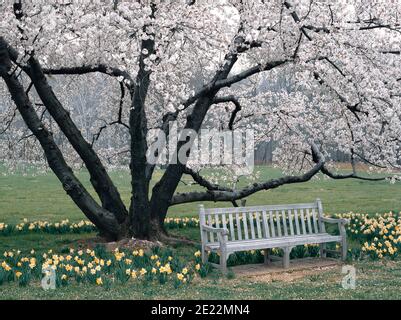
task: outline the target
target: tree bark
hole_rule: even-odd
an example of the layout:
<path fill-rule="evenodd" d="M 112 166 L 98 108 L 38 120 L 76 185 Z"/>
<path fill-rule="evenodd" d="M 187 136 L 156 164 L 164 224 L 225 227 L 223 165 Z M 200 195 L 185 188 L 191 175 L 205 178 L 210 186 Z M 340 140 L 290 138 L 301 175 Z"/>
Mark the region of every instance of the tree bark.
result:
<path fill-rule="evenodd" d="M 52 88 L 48 83 L 45 75 L 38 61 L 32 56 L 28 61 L 29 66 L 28 73 L 41 100 L 50 114 L 54 119 L 73 147 L 77 152 L 85 164 L 90 176 L 90 180 L 102 203 L 103 208 L 113 213 L 116 217 L 119 223 L 124 223 L 128 216 L 128 213 L 118 191 L 100 160 L 90 144 L 84 139 L 80 131 L 72 120 L 68 111 L 65 110 L 60 102 L 55 95 Z"/>
<path fill-rule="evenodd" d="M 75 203 L 87 217 L 92 222 L 98 227 L 100 231 L 106 238 L 113 239 L 117 239 L 123 237 L 125 233 L 122 225 L 118 223 L 115 215 L 98 205 L 93 198 L 75 176 L 72 170 L 67 164 L 60 150 L 54 140 L 51 132 L 49 132 L 38 116 L 23 87 L 12 70 L 12 64 L 9 56 L 7 44 L 0 38 L 0 75 L 5 82 L 12 98 L 17 108 L 28 127 L 39 141 L 44 151 L 47 160 L 50 167 L 62 184 L 64 189 Z"/>
<path fill-rule="evenodd" d="M 151 218 L 149 198 L 149 186 L 150 180 L 146 173 L 147 169 L 147 160 L 146 156 L 147 150 L 147 121 L 145 107 L 145 103 L 149 88 L 151 71 L 145 63 L 145 59 L 155 52 L 155 45 L 154 40 L 150 38 L 141 42 L 141 53 L 139 59 L 139 71 L 136 78 L 134 89 L 129 121 L 130 125 L 131 147 L 131 164 L 130 162 L 132 193 L 130 211 L 130 234 L 137 238 L 146 239 L 152 238 L 155 231 L 151 224 Z M 154 14 L 155 7 L 153 5 L 152 9 Z M 146 25 L 143 31 L 146 32 Z"/>

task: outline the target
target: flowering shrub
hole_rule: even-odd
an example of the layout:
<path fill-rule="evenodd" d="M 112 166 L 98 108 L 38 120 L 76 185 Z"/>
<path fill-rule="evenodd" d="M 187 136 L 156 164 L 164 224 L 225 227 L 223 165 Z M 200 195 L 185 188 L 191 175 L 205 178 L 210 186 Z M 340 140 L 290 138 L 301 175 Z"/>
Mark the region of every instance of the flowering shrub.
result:
<path fill-rule="evenodd" d="M 57 254 L 50 250 L 46 253 L 42 254 L 37 253 L 33 250 L 27 255 L 15 250 L 4 252 L 2 261 L 0 258 L 0 285 L 6 282 L 16 281 L 21 286 L 26 286 L 33 280 L 40 280 L 43 276 L 42 271 L 52 269 L 56 272 L 56 287 L 65 286 L 73 282 L 78 283 L 87 283 L 99 286 L 109 287 L 114 282 L 122 284 L 132 281 L 156 282 L 163 284 L 171 281 L 176 288 L 192 281 L 195 276 L 205 277 L 211 268 L 201 263 L 201 254 L 198 250 L 191 261 L 184 261 L 173 257 L 171 250 L 156 248 L 148 252 L 141 249 L 132 251 L 115 249 L 115 252 L 108 252 L 102 247 L 97 247 L 93 250 L 91 249 L 81 250 L 69 249 L 68 253 L 62 254 Z"/>

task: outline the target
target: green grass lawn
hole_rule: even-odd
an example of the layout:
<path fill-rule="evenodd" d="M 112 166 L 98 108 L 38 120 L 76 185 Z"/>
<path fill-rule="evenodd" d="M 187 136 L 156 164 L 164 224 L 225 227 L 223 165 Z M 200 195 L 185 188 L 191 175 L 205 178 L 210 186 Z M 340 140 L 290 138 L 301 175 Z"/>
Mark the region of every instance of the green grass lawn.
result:
<path fill-rule="evenodd" d="M 322 178 L 301 184 L 286 185 L 276 189 L 260 192 L 247 198 L 247 205 L 272 204 L 310 202 L 314 201 L 318 197 L 322 199 L 325 213 L 341 213 L 350 211 L 368 213 L 382 213 L 392 210 L 397 211 L 401 210 L 401 183 L 391 184 L 385 181 L 379 182 L 372 182 L 357 180 L 332 180 Z M 82 219 L 84 216 L 66 194 L 56 177 L 52 174 L 33 176 L 15 175 L 5 176 L 0 173 L 0 220 L 9 223 L 15 223 L 24 218 L 57 221 L 67 218 L 73 221 Z M 112 172 L 111 175 L 119 190 L 124 200 L 128 205 L 130 197 L 130 181 L 126 172 Z M 169 216 L 197 216 L 198 212 L 197 203 L 172 206 L 169 211 Z M 260 181 L 280 176 L 281 172 L 277 169 L 269 167 L 257 167 L 261 172 Z M 77 174 L 87 188 L 93 193 L 93 189 L 90 187 L 88 174 L 83 171 Z M 178 192 L 200 189 L 195 186 L 189 187 L 181 183 Z M 205 207 L 220 206 L 231 206 L 231 203 L 210 203 L 205 203 Z M 162 171 L 157 171 L 155 180 L 160 177 Z M 241 182 L 239 186 L 244 186 L 246 182 Z"/>
<path fill-rule="evenodd" d="M 347 290 L 342 288 L 341 283 L 343 276 L 340 266 L 325 270 L 310 272 L 301 277 L 295 276 L 290 272 L 285 274 L 286 281 L 280 278 L 252 277 L 234 277 L 229 279 L 222 276 L 218 271 L 214 271 L 205 279 L 196 278 L 191 284 L 175 289 L 171 283 L 161 285 L 157 283 L 129 282 L 125 285 L 115 284 L 108 290 L 88 284 L 73 284 L 51 291 L 44 291 L 40 286 L 39 282 L 33 282 L 27 287 L 19 287 L 16 283 L 4 284 L 0 287 L 0 299 L 156 299 L 253 299 L 399 299 L 401 284 L 401 260 L 390 261 L 386 259 L 378 261 L 349 261 L 356 269 L 356 289 Z M 17 248 L 28 253 L 33 247 L 39 252 L 44 252 L 49 249 L 60 250 L 76 246 L 77 241 L 95 236 L 95 234 L 74 234 L 58 235 L 36 234 L 27 234 L 1 237 L 0 252 Z M 179 245 L 173 248 L 174 255 L 184 259 L 190 259 L 198 246 Z M 198 231 L 195 227 L 179 231 L 175 230 L 171 232 L 175 235 L 183 234 L 195 240 L 199 239 Z"/>
<path fill-rule="evenodd" d="M 129 283 L 125 285 L 115 285 L 109 290 L 91 285 L 72 285 L 49 292 L 42 290 L 37 282 L 26 288 L 21 288 L 15 283 L 0 286 L 0 299 L 111 299 L 238 299 L 400 299 L 401 279 L 401 260 L 392 261 L 385 259 L 381 261 L 352 261 L 348 262 L 357 268 L 357 286 L 355 290 L 346 290 L 341 287 L 341 269 L 324 270 L 289 281 L 283 281 L 279 279 L 241 278 L 225 279 L 215 270 L 205 279 L 198 279 L 189 285 L 174 290 L 171 284 L 146 286 L 139 283 Z M 247 199 L 247 205 L 308 202 L 321 197 L 326 213 L 355 212 L 374 213 L 401 210 L 401 183 L 391 184 L 387 182 L 370 182 L 354 180 L 337 181 L 322 179 L 316 179 L 307 183 L 287 186 L 253 195 Z M 67 218 L 71 220 L 80 220 L 84 217 L 65 193 L 54 175 L 28 176 L 17 175 L 7 176 L 0 175 L 0 222 L 15 223 L 24 218 L 31 220 L 43 219 L 53 221 L 57 221 Z M 0 237 L 0 253 L 6 250 L 16 249 L 27 251 L 34 249 L 39 252 L 51 249 L 57 252 L 63 249 L 76 246 L 78 240 L 94 237 L 94 233 L 89 234 L 25 234 L 4 236 Z M 115 171 L 112 176 L 127 204 L 130 197 L 130 182 L 125 173 Z M 197 203 L 170 208 L 169 216 L 197 216 Z M 191 257 L 198 246 L 182 245 L 172 249 L 176 254 L 184 259 Z M 181 235 L 199 242 L 199 230 L 194 228 L 172 230 L 172 235 Z M 276 177 L 281 174 L 278 170 L 262 166 L 261 179 Z M 79 176 L 88 183 L 88 174 L 80 171 Z M 206 203 L 206 206 L 231 206 L 227 203 L 218 204 Z M 188 186 L 181 184 L 180 191 L 188 190 Z"/>
<path fill-rule="evenodd" d="M 72 285 L 52 291 L 45 291 L 37 284 L 23 289 L 14 284 L 0 286 L 0 299 L 59 299 L 63 300 L 80 299 L 190 299 L 198 300 L 205 299 L 332 299 L 400 299 L 401 275 L 401 263 L 377 262 L 368 263 L 355 263 L 357 272 L 356 289 L 345 290 L 341 286 L 341 280 L 343 276 L 340 268 L 322 272 L 304 277 L 295 281 L 285 282 L 276 280 L 266 281 L 257 278 L 236 279 L 224 279 L 216 273 L 210 275 L 207 279 L 197 280 L 187 286 L 176 289 L 170 284 L 152 286 L 134 283 L 113 287 L 108 291 L 103 288 L 90 285 Z"/>

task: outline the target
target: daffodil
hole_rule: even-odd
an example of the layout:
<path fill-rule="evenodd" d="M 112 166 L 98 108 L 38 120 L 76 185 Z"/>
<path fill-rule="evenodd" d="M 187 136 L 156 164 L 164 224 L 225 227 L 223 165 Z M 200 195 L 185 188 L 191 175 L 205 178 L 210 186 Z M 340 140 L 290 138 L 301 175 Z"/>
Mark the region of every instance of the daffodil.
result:
<path fill-rule="evenodd" d="M 103 282 L 101 277 L 100 277 L 96 279 L 96 284 L 100 286 L 101 285 L 103 285 Z"/>

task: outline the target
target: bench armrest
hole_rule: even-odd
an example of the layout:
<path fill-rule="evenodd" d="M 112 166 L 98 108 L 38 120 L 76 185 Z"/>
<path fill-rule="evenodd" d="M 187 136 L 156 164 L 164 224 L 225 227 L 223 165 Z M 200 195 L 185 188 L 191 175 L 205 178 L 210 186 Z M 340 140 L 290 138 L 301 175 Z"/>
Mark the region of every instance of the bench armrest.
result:
<path fill-rule="evenodd" d="M 335 224 L 333 223 L 344 225 L 349 223 L 350 222 L 349 219 L 341 218 L 333 218 L 325 217 L 321 217 L 321 219 L 323 222 L 330 223 Z"/>
<path fill-rule="evenodd" d="M 228 229 L 222 228 L 217 228 L 204 225 L 201 225 L 201 229 L 205 231 L 221 234 L 223 236 L 225 236 L 229 234 L 229 233 Z"/>

